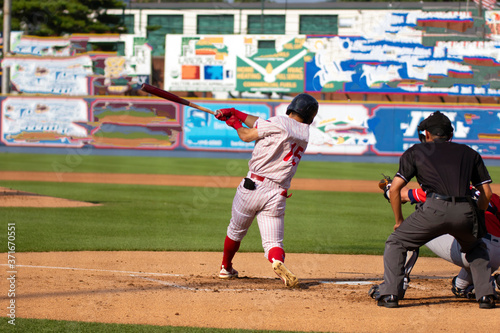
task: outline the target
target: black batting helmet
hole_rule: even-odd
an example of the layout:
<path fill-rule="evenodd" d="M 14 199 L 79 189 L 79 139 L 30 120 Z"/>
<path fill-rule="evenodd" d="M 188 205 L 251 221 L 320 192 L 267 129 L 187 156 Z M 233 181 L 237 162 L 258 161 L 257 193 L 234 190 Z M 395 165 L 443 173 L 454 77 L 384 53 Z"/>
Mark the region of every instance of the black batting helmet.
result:
<path fill-rule="evenodd" d="M 450 119 L 445 115 L 439 111 L 436 111 L 429 116 L 425 119 L 418 125 L 417 130 L 419 132 L 419 138 L 421 142 L 425 142 L 425 135 L 420 133 L 425 130 L 434 135 L 441 137 L 446 137 L 449 141 L 453 136 L 453 128 Z"/>
<path fill-rule="evenodd" d="M 318 111 L 318 107 L 319 107 L 318 103 L 316 99 L 310 95 L 305 93 L 301 93 L 294 98 L 287 108 L 286 114 L 289 115 L 292 111 L 300 115 L 306 124 L 311 124 Z"/>

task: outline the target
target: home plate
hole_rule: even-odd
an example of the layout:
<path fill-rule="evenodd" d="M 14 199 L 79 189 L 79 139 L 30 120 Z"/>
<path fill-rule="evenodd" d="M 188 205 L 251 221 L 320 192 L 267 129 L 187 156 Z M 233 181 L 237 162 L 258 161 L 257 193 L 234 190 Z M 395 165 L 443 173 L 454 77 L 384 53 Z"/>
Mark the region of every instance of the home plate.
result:
<path fill-rule="evenodd" d="M 338 282 L 332 281 L 320 281 L 320 283 L 328 284 L 332 284 L 351 285 L 370 285 L 374 283 L 370 281 L 336 281 Z"/>

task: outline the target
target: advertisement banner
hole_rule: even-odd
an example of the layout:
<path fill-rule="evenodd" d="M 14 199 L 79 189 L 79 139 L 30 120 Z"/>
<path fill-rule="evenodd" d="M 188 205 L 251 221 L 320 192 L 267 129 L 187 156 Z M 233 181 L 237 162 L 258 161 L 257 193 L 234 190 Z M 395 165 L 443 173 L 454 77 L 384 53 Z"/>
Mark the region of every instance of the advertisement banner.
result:
<path fill-rule="evenodd" d="M 89 116 L 87 102 L 82 99 L 72 99 L 29 97 L 18 98 L 12 97 L 7 97 L 2 101 L 1 112 L 1 120 L 0 137 L 3 144 L 10 146 L 48 146 L 55 147 L 68 146 L 81 147 L 85 144 L 80 138 L 87 138 L 87 130 L 77 122 L 88 122 Z"/>
<path fill-rule="evenodd" d="M 82 147 L 87 145 L 97 148 L 144 149 L 173 150 L 180 144 L 180 134 L 182 130 L 180 119 L 180 112 L 178 104 L 150 99 L 137 99 L 131 100 L 107 98 L 92 99 L 89 106 L 87 101 L 83 99 L 44 98 L 24 97 L 10 97 L 2 100 L 1 137 L 1 142 L 8 146 Z"/>
<path fill-rule="evenodd" d="M 75 53 L 71 46 L 71 41 L 65 37 L 47 37 L 25 36 L 18 32 L 13 39 L 13 43 L 11 49 L 13 54 L 22 55 L 49 56 L 59 56 L 64 57 L 73 56 Z"/>
<path fill-rule="evenodd" d="M 235 89 L 236 83 L 235 79 L 236 69 L 235 54 L 237 49 L 241 43 L 239 36 L 228 35 L 224 36 L 194 36 L 166 35 L 166 43 L 164 85 L 164 90 L 179 91 L 231 91 Z"/>
<path fill-rule="evenodd" d="M 133 88 L 139 89 L 142 83 L 149 82 L 152 64 L 151 57 L 151 46 L 147 43 L 145 38 L 139 38 L 125 34 L 77 34 L 65 37 L 48 37 L 24 36 L 19 32 L 13 34 L 13 43 L 12 47 L 14 56 L 6 58 L 2 61 L 2 67 L 10 67 L 11 80 L 15 90 L 25 93 L 31 93 L 80 96 L 89 95 L 124 95 L 130 93 Z M 117 49 L 124 49 L 119 52 L 97 51 L 104 43 L 109 46 L 114 44 Z"/>
<path fill-rule="evenodd" d="M 259 48 L 259 41 L 258 37 L 246 36 L 244 39 L 244 46 L 245 54 L 240 51 L 237 55 L 237 83 L 236 90 L 243 92 L 276 92 L 283 93 L 304 92 L 304 60 L 308 54 L 308 50 L 304 46 L 305 36 L 300 37 L 284 36 L 279 37 L 273 36 L 273 41 L 274 47 L 266 47 Z"/>
<path fill-rule="evenodd" d="M 310 127 L 310 132 L 309 143 L 305 153 L 308 154 L 332 154 L 355 155 L 361 155 L 369 151 L 369 147 L 377 142 L 374 135 L 368 127 L 369 113 L 369 109 L 361 104 L 345 104 L 321 103 L 318 113 Z M 281 103 L 276 108 L 276 114 L 285 116 L 287 107 L 289 103 Z"/>
<path fill-rule="evenodd" d="M 35 58 L 13 57 L 5 58 L 2 62 L 2 67 L 10 67 L 10 75 L 12 84 L 18 92 L 60 95 L 68 95 L 81 96 L 89 94 L 88 81 L 87 76 L 92 75 L 92 59 L 88 56 L 77 56 L 79 57 L 64 58 L 60 57 L 56 58 Z"/>
<path fill-rule="evenodd" d="M 278 92 L 287 93 L 304 91 L 304 59 L 312 58 L 304 44 L 306 36 L 300 35 L 289 36 L 285 35 L 225 35 L 217 36 L 209 35 L 205 36 L 199 35 L 190 36 L 174 35 L 166 35 L 165 78 L 164 89 L 174 91 L 249 91 Z"/>
<path fill-rule="evenodd" d="M 144 149 L 152 149 L 171 150 L 178 146 L 180 142 L 181 127 L 179 105 L 175 103 L 146 99 L 135 99 L 131 100 L 121 99 L 99 98 L 91 102 L 91 121 L 86 123 L 79 123 L 88 130 L 87 143 L 97 148 Z"/>
<path fill-rule="evenodd" d="M 243 142 L 238 136 L 237 132 L 232 128 L 227 126 L 225 122 L 217 120 L 213 115 L 190 107 L 184 107 L 184 114 L 183 139 L 183 146 L 188 149 L 239 151 L 251 151 L 254 146 L 254 142 Z M 264 103 L 253 103 L 249 102 L 243 103 L 225 103 L 195 103 L 201 106 L 214 110 L 232 107 L 242 111 L 267 120 L 272 115 L 272 107 Z"/>
<path fill-rule="evenodd" d="M 370 129 L 378 140 L 373 146 L 373 151 L 378 155 L 400 155 L 413 144 L 419 143 L 417 127 L 420 122 L 434 112 L 439 110 L 449 118 L 454 129 L 454 135 L 452 141 L 468 145 L 485 157 L 500 157 L 500 108 L 484 107 L 429 105 L 415 105 L 409 106 L 381 105 L 373 108 L 373 115 L 368 122 Z"/>
<path fill-rule="evenodd" d="M 315 46 L 314 61 L 305 62 L 305 90 L 309 92 L 377 93 L 399 93 L 500 96 L 500 83 L 492 78 L 498 70 L 500 55 L 500 42 L 496 41 L 486 42 L 482 41 L 464 42 L 437 42 L 435 46 L 426 46 L 421 43 L 403 41 L 370 39 L 362 37 L 332 36 L 319 38 L 308 38 L 308 44 Z"/>
<path fill-rule="evenodd" d="M 8 96 L 1 98 L 0 143 L 7 146 L 44 147 L 77 147 L 92 146 L 96 148 L 166 150 L 182 149 L 196 151 L 252 152 L 255 142 L 242 142 L 235 130 L 208 113 L 174 103 L 153 98 L 73 98 Z M 329 102 L 320 101 L 319 112 L 310 127 L 310 138 L 306 154 L 345 155 L 399 156 L 414 144 L 419 143 L 417 127 L 420 122 L 438 109 L 450 118 L 454 129 L 453 142 L 465 144 L 477 151 L 485 158 L 500 159 L 500 106 L 494 106 L 441 104 L 353 103 Z M 244 112 L 266 119 L 276 115 L 285 115 L 290 101 L 270 101 L 200 100 L 196 104 L 215 110 L 233 107 Z"/>

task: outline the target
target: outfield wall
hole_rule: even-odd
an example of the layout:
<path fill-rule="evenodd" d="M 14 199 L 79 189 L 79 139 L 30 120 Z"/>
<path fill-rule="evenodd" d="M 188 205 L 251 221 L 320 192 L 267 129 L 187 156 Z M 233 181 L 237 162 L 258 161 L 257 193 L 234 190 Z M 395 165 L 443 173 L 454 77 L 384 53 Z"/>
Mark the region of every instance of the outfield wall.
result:
<path fill-rule="evenodd" d="M 108 150 L 212 152 L 235 153 L 250 153 L 254 143 L 243 143 L 237 136 L 236 132 L 209 114 L 195 109 L 155 98 L 143 97 L 99 97 L 85 98 L 73 97 L 1 96 L 0 147 L 37 148 L 92 148 Z M 311 127 L 309 144 L 306 154 L 326 156 L 399 156 L 410 146 L 418 142 L 417 125 L 432 112 L 440 110 L 450 118 L 455 129 L 454 141 L 471 146 L 487 159 L 500 159 L 499 145 L 500 139 L 500 105 L 467 105 L 410 103 L 361 103 L 321 101 L 319 113 Z M 222 108 L 233 107 L 266 119 L 272 116 L 285 114 L 289 100 L 219 100 L 197 99 L 196 104 L 215 110 Z"/>

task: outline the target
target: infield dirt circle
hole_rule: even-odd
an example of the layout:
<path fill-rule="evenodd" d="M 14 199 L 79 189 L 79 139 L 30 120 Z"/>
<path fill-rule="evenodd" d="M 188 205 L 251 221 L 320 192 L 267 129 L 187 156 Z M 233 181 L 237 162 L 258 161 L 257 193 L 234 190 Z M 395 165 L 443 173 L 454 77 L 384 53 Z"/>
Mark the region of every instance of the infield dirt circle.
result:
<path fill-rule="evenodd" d="M 459 268 L 439 258 L 420 258 L 413 271 L 409 290 L 397 309 L 380 308 L 367 294 L 371 284 L 380 283 L 383 275 L 382 256 L 351 255 L 299 254 L 291 253 L 287 255 L 287 266 L 301 279 L 300 288 L 286 289 L 273 272 L 271 266 L 261 253 L 238 253 L 234 261 L 241 278 L 225 281 L 217 277 L 222 253 L 191 252 L 51 252 L 47 253 L 16 253 L 16 314 L 17 318 L 31 318 L 96 322 L 180 326 L 334 332 L 495 332 L 500 329 L 500 309 L 480 310 L 476 302 L 454 297 L 450 290 L 450 281 Z M 82 182 L 108 182 L 190 186 L 210 183 L 210 179 L 197 177 L 137 175 L 65 174 L 63 179 L 56 179 L 56 174 L 9 172 L 1 172 L 0 179 Z M 0 191 L 0 206 L 58 207 L 87 204 L 4 189 Z M 330 188 L 338 191 L 381 192 L 373 182 L 293 179 L 292 188 L 307 190 Z M 6 317 L 8 280 L 2 277 L 0 284 L 2 317 Z M 241 179 L 231 179 L 224 186 L 235 187 Z M 6 264 L 1 271 L 8 272 Z"/>

